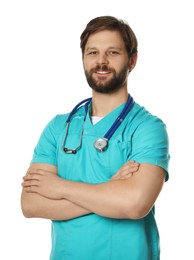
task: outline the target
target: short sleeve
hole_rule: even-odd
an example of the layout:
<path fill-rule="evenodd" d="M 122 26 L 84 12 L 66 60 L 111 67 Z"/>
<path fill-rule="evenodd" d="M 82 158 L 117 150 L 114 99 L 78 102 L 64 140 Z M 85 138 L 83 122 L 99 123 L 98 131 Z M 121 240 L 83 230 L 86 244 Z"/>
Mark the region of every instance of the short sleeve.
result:
<path fill-rule="evenodd" d="M 56 166 L 57 165 L 56 152 L 57 141 L 56 140 L 56 135 L 54 129 L 54 128 L 56 117 L 50 121 L 44 129 L 34 150 L 33 159 L 32 157 L 31 163 L 39 162 L 40 163 L 46 163 L 51 164 Z"/>
<path fill-rule="evenodd" d="M 150 116 L 140 124 L 136 129 L 133 136 L 132 141 L 132 152 L 130 160 L 134 160 L 140 163 L 148 163 L 156 165 L 162 167 L 166 172 L 166 182 L 169 177 L 168 170 L 169 158 L 170 160 L 169 151 L 169 142 L 166 127 L 162 120 L 154 116 Z"/>

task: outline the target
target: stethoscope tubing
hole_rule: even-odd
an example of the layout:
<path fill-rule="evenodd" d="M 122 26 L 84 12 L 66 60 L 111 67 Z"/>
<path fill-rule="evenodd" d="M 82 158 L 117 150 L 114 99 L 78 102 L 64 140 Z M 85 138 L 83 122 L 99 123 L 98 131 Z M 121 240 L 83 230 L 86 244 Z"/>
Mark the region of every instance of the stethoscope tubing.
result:
<path fill-rule="evenodd" d="M 133 97 L 129 96 L 128 100 L 125 106 L 125 107 L 122 112 L 116 120 L 108 131 L 104 136 L 105 139 L 110 140 L 110 139 L 119 126 L 125 118 L 128 113 L 131 109 L 134 103 Z"/>
<path fill-rule="evenodd" d="M 87 98 L 78 103 L 73 109 L 70 113 L 66 121 L 66 130 L 63 142 L 63 144 L 62 148 L 65 153 L 72 154 L 76 154 L 77 152 L 81 147 L 83 134 L 84 132 L 84 125 L 87 115 L 88 111 L 88 107 L 92 100 L 92 98 Z M 80 136 L 79 144 L 76 148 L 72 149 L 63 146 L 65 145 L 68 133 L 70 122 L 74 114 L 76 113 L 77 109 L 81 107 L 83 104 L 84 106 L 85 112 L 84 121 Z M 94 143 L 94 147 L 100 152 L 102 152 L 106 150 L 108 146 L 108 142 L 125 118 L 133 106 L 134 102 L 133 98 L 129 95 L 126 103 L 125 106 L 120 114 L 116 119 L 110 128 L 107 132 L 102 138 L 98 138 Z"/>
<path fill-rule="evenodd" d="M 87 114 L 88 106 L 90 102 L 92 99 L 93 98 L 89 98 L 85 99 L 78 103 L 73 109 L 70 113 L 66 121 L 66 123 L 71 121 L 72 116 L 74 115 L 76 111 L 82 104 L 86 103 L 85 108 L 85 114 Z"/>

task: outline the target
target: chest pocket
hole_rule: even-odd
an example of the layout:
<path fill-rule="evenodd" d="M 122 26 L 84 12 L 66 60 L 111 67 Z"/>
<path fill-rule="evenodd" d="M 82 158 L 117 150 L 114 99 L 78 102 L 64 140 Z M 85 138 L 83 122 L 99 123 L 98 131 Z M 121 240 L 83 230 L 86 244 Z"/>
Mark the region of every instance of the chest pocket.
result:
<path fill-rule="evenodd" d="M 109 144 L 110 147 L 108 148 L 109 150 L 109 160 L 110 172 L 111 176 L 115 174 L 121 167 L 124 164 L 128 161 L 131 154 L 132 148 L 132 146 L 131 141 L 125 141 L 117 140 L 117 141 Z"/>
<path fill-rule="evenodd" d="M 59 176 L 69 180 L 80 181 L 91 183 L 100 183 L 108 180 L 120 169 L 123 164 L 127 162 L 129 157 L 131 153 L 131 141 L 122 141 L 117 138 L 109 141 L 108 148 L 105 152 L 100 153 L 94 148 L 93 143 L 96 137 L 83 137 L 81 149 L 75 154 L 66 154 L 60 149 L 58 156 L 58 170 Z"/>

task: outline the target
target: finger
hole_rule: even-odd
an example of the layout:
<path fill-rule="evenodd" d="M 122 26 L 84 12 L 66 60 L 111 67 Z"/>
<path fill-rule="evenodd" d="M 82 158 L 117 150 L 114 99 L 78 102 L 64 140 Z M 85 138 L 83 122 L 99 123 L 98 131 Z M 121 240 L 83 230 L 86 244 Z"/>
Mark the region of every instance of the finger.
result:
<path fill-rule="evenodd" d="M 29 174 L 41 174 L 39 175 L 47 173 L 47 171 L 41 169 L 29 168 L 27 172 L 27 176 Z"/>
<path fill-rule="evenodd" d="M 129 174 L 133 174 L 134 171 L 130 168 L 131 169 L 126 169 L 121 172 L 120 175 L 121 177 L 126 175 Z"/>
<path fill-rule="evenodd" d="M 122 167 L 121 170 L 128 170 L 133 171 L 135 169 L 136 171 L 139 167 L 139 163 L 136 163 L 132 164 L 127 164 Z"/>
<path fill-rule="evenodd" d="M 29 168 L 27 172 L 27 174 L 37 174 L 41 175 L 51 173 L 51 172 L 41 169 L 31 168 Z"/>
<path fill-rule="evenodd" d="M 115 174 L 112 178 L 112 180 L 116 180 L 120 179 L 124 176 L 128 174 L 133 174 L 128 170 L 130 169 L 125 168 L 127 169 L 121 170 Z"/>
<path fill-rule="evenodd" d="M 135 165 L 139 165 L 139 163 L 133 160 L 131 161 L 129 161 L 124 164 L 124 165 L 131 166 Z"/>
<path fill-rule="evenodd" d="M 37 174 L 41 175 L 50 174 L 56 174 L 53 172 L 42 169 L 30 168 L 29 168 L 27 172 L 27 174 Z"/>
<path fill-rule="evenodd" d="M 40 180 L 41 178 L 41 176 L 37 174 L 28 174 L 22 178 L 25 180 Z"/>
<path fill-rule="evenodd" d="M 133 174 L 131 173 L 127 173 L 129 174 L 126 174 L 120 177 L 120 179 L 123 179 L 121 180 L 127 179 L 133 176 Z"/>
<path fill-rule="evenodd" d="M 119 179 L 127 175 L 131 175 L 138 170 L 138 167 L 125 167 L 125 168 L 121 170 L 114 176 L 113 175 L 113 179 Z"/>
<path fill-rule="evenodd" d="M 40 183 L 36 180 L 27 180 L 29 181 L 24 181 L 22 184 L 23 187 L 25 187 L 38 186 L 39 184 Z"/>
<path fill-rule="evenodd" d="M 131 161 L 127 161 L 124 165 L 125 167 L 125 165 L 130 166 L 135 164 L 136 162 L 133 160 L 129 160 Z"/>
<path fill-rule="evenodd" d="M 131 162 L 131 164 L 135 163 L 135 160 L 130 160 L 126 162 L 126 164 L 129 163 L 130 164 Z"/>
<path fill-rule="evenodd" d="M 115 180 L 120 180 L 127 179 L 131 177 L 132 177 L 133 173 L 129 172 L 125 171 L 127 172 L 123 172 L 116 176 L 114 176 L 110 179 L 114 181 Z"/>
<path fill-rule="evenodd" d="M 28 192 L 29 193 L 38 193 L 38 187 L 36 186 L 27 186 L 29 187 L 24 187 L 24 191 Z"/>
<path fill-rule="evenodd" d="M 120 169 L 120 171 L 127 169 L 133 168 L 134 167 L 138 167 L 139 165 L 140 164 L 136 163 L 127 162 L 127 163 L 123 165 Z"/>
<path fill-rule="evenodd" d="M 139 167 L 137 166 L 133 166 L 127 169 L 126 170 L 132 173 L 138 171 Z"/>
<path fill-rule="evenodd" d="M 131 173 L 135 172 L 137 169 L 137 167 L 132 167 L 128 165 L 124 165 L 111 179 L 113 180 L 120 179 L 120 177 L 125 175 Z"/>
<path fill-rule="evenodd" d="M 112 176 L 113 177 L 109 180 L 116 180 L 121 178 L 119 177 L 129 173 L 133 173 L 137 171 L 139 169 L 139 165 L 141 165 L 133 160 L 132 160 L 130 161 L 129 161 L 122 166 L 116 174 Z"/>
<path fill-rule="evenodd" d="M 129 160 L 131 161 L 127 161 L 126 164 L 134 164 L 136 162 L 133 160 Z"/>

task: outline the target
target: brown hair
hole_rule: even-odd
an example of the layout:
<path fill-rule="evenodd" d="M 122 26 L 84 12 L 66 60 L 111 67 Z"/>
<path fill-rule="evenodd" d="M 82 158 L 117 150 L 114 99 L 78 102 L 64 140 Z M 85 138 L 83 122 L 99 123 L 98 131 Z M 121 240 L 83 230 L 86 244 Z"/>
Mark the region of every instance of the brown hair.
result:
<path fill-rule="evenodd" d="M 120 19 L 118 19 L 112 16 L 102 16 L 92 19 L 86 26 L 80 37 L 81 43 L 80 41 L 80 46 L 82 51 L 82 55 L 84 55 L 85 47 L 85 46 L 90 35 L 96 32 L 98 32 L 104 30 L 118 31 L 120 33 L 123 40 L 125 44 L 126 49 L 128 53 L 129 58 L 130 58 L 135 54 L 137 53 L 137 49 L 138 45 L 137 39 L 133 31 L 128 24 L 128 23 Z"/>

